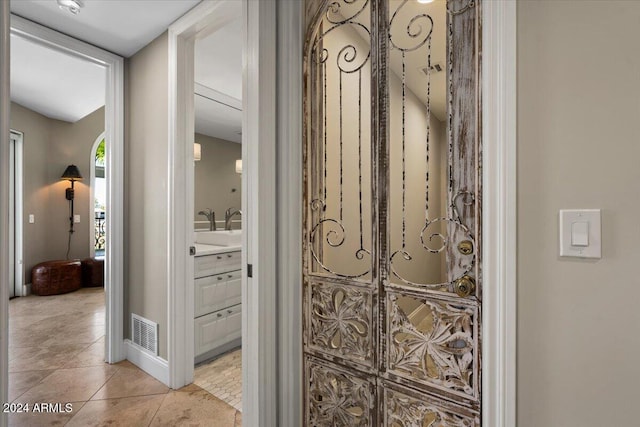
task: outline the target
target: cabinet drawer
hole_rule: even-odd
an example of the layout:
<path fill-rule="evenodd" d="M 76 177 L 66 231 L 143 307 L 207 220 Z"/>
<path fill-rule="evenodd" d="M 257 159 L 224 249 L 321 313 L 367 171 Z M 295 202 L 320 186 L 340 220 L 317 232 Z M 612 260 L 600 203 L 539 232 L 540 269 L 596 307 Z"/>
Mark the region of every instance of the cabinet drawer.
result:
<path fill-rule="evenodd" d="M 241 271 L 234 271 L 236 272 L 224 273 L 226 280 L 224 298 L 224 307 L 228 307 L 236 305 L 241 303 Z"/>
<path fill-rule="evenodd" d="M 194 308 L 194 314 L 197 317 L 225 308 L 226 304 L 227 282 L 224 275 L 216 275 L 195 279 L 195 290 L 194 295 L 195 299 Z"/>
<path fill-rule="evenodd" d="M 194 268 L 195 278 L 198 278 L 220 273 L 236 270 L 240 270 L 241 266 L 241 254 L 240 250 L 235 252 L 232 252 L 196 257 L 194 261 Z"/>
<path fill-rule="evenodd" d="M 225 329 L 226 333 L 225 343 L 229 342 L 241 337 L 242 321 L 242 316 L 241 305 L 237 305 L 226 309 L 227 313 Z"/>
<path fill-rule="evenodd" d="M 214 255 L 218 262 L 219 268 L 218 273 L 227 272 L 241 269 L 241 254 L 240 250 L 235 252 L 231 252 Z"/>
<path fill-rule="evenodd" d="M 241 336 L 241 305 L 237 305 L 198 318 L 194 320 L 195 334 L 195 357 L 221 346 L 238 338 Z"/>
<path fill-rule="evenodd" d="M 195 343 L 195 355 L 197 356 L 211 350 L 224 344 L 226 337 L 226 319 L 223 311 L 214 313 L 195 319 L 194 323 Z"/>

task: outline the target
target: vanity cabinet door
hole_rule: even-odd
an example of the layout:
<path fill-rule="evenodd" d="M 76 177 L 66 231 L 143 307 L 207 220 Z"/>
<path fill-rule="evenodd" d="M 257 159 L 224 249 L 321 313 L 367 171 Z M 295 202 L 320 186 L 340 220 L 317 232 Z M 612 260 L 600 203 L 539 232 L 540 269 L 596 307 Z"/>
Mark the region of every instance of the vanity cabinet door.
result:
<path fill-rule="evenodd" d="M 237 305 L 226 309 L 227 313 L 226 322 L 226 335 L 224 341 L 225 343 L 230 342 L 236 339 L 241 337 L 241 305 Z"/>
<path fill-rule="evenodd" d="M 224 274 L 225 280 L 225 291 L 224 302 L 222 307 L 230 307 L 241 303 L 241 271 L 235 271 Z"/>
<path fill-rule="evenodd" d="M 224 344 L 227 330 L 226 325 L 226 319 L 224 311 L 220 311 L 204 316 L 200 317 L 194 320 L 195 332 L 195 355 L 197 356 L 211 350 Z"/>
<path fill-rule="evenodd" d="M 195 318 L 221 309 L 227 306 L 226 301 L 226 293 L 227 283 L 226 279 L 227 275 L 223 274 L 219 275 L 211 276 L 196 279 L 194 296 L 195 300 Z"/>

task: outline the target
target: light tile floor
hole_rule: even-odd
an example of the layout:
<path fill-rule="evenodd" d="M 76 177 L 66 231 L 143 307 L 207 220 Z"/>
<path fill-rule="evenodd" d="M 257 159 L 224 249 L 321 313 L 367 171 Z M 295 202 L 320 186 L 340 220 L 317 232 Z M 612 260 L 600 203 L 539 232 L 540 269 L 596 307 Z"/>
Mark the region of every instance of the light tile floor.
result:
<path fill-rule="evenodd" d="M 113 426 L 132 427 L 189 426 L 232 427 L 241 426 L 241 413 L 195 384 L 173 391 L 126 360 L 114 365 L 104 364 L 104 291 L 100 288 L 86 288 L 72 293 L 46 297 L 32 296 L 13 299 L 9 304 L 10 319 L 9 352 L 9 397 L 12 402 L 31 405 L 29 413 L 10 413 L 9 426 Z M 71 404 L 70 411 L 34 412 L 34 403 Z"/>
<path fill-rule="evenodd" d="M 241 358 L 241 348 L 227 353 L 210 362 L 196 366 L 194 374 L 194 383 L 235 408 L 240 412 L 242 409 L 242 381 Z"/>

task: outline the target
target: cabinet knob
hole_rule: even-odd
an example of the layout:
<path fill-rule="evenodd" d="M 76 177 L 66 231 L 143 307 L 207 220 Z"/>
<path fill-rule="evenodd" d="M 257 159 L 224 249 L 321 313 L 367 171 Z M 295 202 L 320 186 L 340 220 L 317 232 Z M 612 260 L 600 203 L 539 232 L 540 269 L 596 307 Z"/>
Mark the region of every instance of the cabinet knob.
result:
<path fill-rule="evenodd" d="M 221 256 L 217 256 L 218 261 L 219 260 L 223 258 Z"/>
<path fill-rule="evenodd" d="M 230 280 L 233 276 L 232 275 L 228 275 L 228 277 Z"/>
<path fill-rule="evenodd" d="M 219 318 L 223 316 L 222 313 L 217 313 L 217 317 Z"/>
<path fill-rule="evenodd" d="M 218 280 L 220 281 L 224 279 L 223 278 L 222 276 L 218 276 L 217 279 Z"/>
<path fill-rule="evenodd" d="M 232 258 L 232 254 L 227 254 L 228 259 L 229 258 Z"/>
<path fill-rule="evenodd" d="M 228 315 L 229 314 L 232 314 L 234 312 L 231 310 L 227 310 Z"/>

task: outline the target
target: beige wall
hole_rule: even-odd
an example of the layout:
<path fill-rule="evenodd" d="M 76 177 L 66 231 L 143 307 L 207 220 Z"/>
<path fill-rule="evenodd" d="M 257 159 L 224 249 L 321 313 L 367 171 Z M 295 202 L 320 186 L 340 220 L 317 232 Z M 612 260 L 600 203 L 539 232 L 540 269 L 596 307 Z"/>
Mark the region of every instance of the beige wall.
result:
<path fill-rule="evenodd" d="M 89 201 L 91 150 L 96 139 L 104 130 L 104 108 L 99 109 L 75 123 L 71 123 L 50 119 L 18 104 L 11 103 L 11 128 L 24 133 L 23 146 L 24 170 L 24 203 L 23 214 L 25 283 L 30 283 L 31 269 L 35 264 L 48 260 L 64 259 L 66 255 L 69 224 L 68 202 L 65 198 L 65 190 L 69 185 L 69 181 L 61 181 L 60 177 L 68 164 L 76 164 L 85 180 L 75 183 L 74 213 L 81 215 L 81 223 L 75 224 L 69 257 L 82 259 L 89 256 L 91 240 L 89 232 L 89 219 L 94 205 Z M 28 220 L 29 213 L 35 215 L 35 224 L 29 224 Z"/>
<path fill-rule="evenodd" d="M 167 262 L 168 240 L 167 232 L 168 130 L 168 37 L 166 32 L 126 61 L 126 101 L 125 170 L 125 306 L 125 336 L 130 337 L 130 313 L 135 313 L 159 324 L 159 356 L 167 359 Z"/>
<path fill-rule="evenodd" d="M 518 341 L 517 349 L 518 427 L 586 427 L 638 425 L 638 385 L 640 381 L 640 282 L 636 269 L 640 255 L 639 197 L 640 169 L 640 58 L 637 45 L 640 34 L 640 2 L 614 1 L 527 1 L 518 3 Z M 588 261 L 558 258 L 558 211 L 562 208 L 602 208 L 602 260 Z"/>
<path fill-rule="evenodd" d="M 224 228 L 224 213 L 230 207 L 241 208 L 241 175 L 235 172 L 235 161 L 241 158 L 241 144 L 211 137 L 200 134 L 195 134 L 195 142 L 201 143 L 201 160 L 195 163 L 195 180 L 194 221 L 208 221 L 205 217 L 196 213 L 209 208 L 215 212 L 218 229 Z M 198 224 L 198 228 L 208 229 L 208 224 Z M 234 222 L 234 228 L 239 228 L 239 223 Z M 241 219 L 236 215 L 233 221 Z"/>
<path fill-rule="evenodd" d="M 70 186 L 68 181 L 60 181 L 60 177 L 69 164 L 77 165 L 83 177 L 82 181 L 75 183 L 74 213 L 81 215 L 81 222 L 74 225 L 74 231 L 69 258 L 87 258 L 90 254 L 90 246 L 94 241 L 89 229 L 89 218 L 93 215 L 94 204 L 90 199 L 91 151 L 96 140 L 104 131 L 104 106 L 79 121 L 75 123 L 69 123 L 56 120 L 51 120 L 51 139 L 49 147 L 49 179 L 53 184 L 51 188 L 51 206 L 56 206 L 50 213 L 50 232 L 48 244 L 51 251 L 64 257 L 67 247 L 69 219 L 66 200 L 64 196 L 64 189 Z"/>

